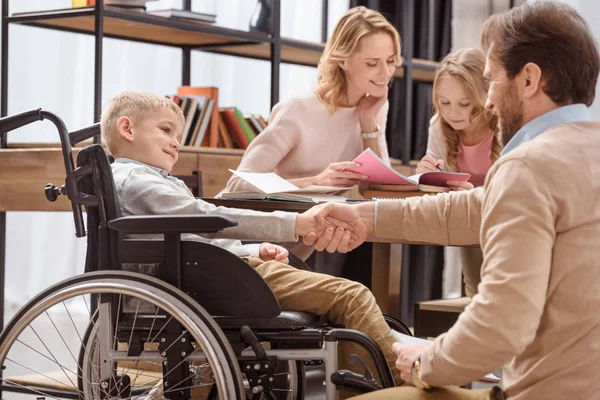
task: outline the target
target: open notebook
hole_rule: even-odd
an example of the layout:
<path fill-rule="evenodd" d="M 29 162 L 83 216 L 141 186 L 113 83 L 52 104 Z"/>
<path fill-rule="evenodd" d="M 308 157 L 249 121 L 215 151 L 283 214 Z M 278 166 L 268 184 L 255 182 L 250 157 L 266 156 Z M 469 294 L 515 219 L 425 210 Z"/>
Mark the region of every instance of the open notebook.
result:
<path fill-rule="evenodd" d="M 447 187 L 446 181 L 468 181 L 471 175 L 467 173 L 434 171 L 417 174 L 407 177 L 401 174 L 388 165 L 368 147 L 358 156 L 353 161 L 361 164 L 360 168 L 350 168 L 345 170 L 349 171 L 362 173 L 369 177 L 362 181 L 369 183 L 395 185 L 417 185 L 440 186 Z"/>
<path fill-rule="evenodd" d="M 411 345 L 416 345 L 428 342 L 431 343 L 429 340 L 411 336 L 392 330 L 392 334 L 397 341 L 404 344 Z M 500 383 L 499 377 L 492 373 L 490 373 L 479 379 L 479 382 L 492 383 Z"/>
<path fill-rule="evenodd" d="M 283 178 L 272 172 L 268 173 L 258 173 L 230 170 L 229 171 L 254 186 L 258 190 L 241 192 L 225 193 L 221 194 L 220 198 L 227 199 L 262 200 L 292 201 L 314 203 L 329 201 L 343 202 L 347 199 L 338 194 L 340 194 L 352 188 L 345 188 L 326 186 L 316 186 L 314 185 L 303 188 L 299 188 Z"/>

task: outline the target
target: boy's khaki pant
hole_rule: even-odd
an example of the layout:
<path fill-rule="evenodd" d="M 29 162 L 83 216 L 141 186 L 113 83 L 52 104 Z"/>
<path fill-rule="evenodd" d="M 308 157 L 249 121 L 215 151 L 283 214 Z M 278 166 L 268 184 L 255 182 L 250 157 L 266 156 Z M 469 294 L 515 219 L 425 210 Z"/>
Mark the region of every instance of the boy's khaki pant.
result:
<path fill-rule="evenodd" d="M 387 389 L 366 394 L 360 396 L 352 397 L 352 400 L 503 400 L 504 396 L 502 392 L 499 388 L 470 390 L 452 387 L 444 388 L 438 388 L 430 390 L 423 390 L 408 386 Z"/>
<path fill-rule="evenodd" d="M 398 384 L 402 383 L 399 372 L 395 367 L 396 358 L 392 351 L 392 344 L 396 341 L 391 334 L 391 330 L 385 321 L 383 315 L 372 294 L 364 285 L 353 281 L 324 274 L 297 269 L 289 265 L 274 261 L 264 262 L 257 258 L 249 258 L 245 259 L 263 278 L 270 287 L 284 311 L 300 311 L 326 317 L 333 323 L 342 324 L 348 329 L 358 330 L 366 334 L 374 340 L 382 350 L 394 376 L 394 380 Z M 340 369 L 347 369 L 363 374 L 361 370 L 347 361 L 353 352 L 362 358 L 377 378 L 377 373 L 371 358 L 361 347 L 348 343 L 341 343 L 338 347 Z"/>
<path fill-rule="evenodd" d="M 333 323 L 342 324 L 348 329 L 358 330 L 370 336 L 383 351 L 397 385 L 402 383 L 399 372 L 395 367 L 396 358 L 392 351 L 392 345 L 395 341 L 379 307 L 370 291 L 362 284 L 345 279 L 309 271 L 297 269 L 289 265 L 274 261 L 265 262 L 257 258 L 249 257 L 243 259 L 258 272 L 270 287 L 284 311 L 300 311 L 326 317 Z M 359 346 L 349 343 L 341 343 L 338 347 L 339 368 L 350 370 L 362 374 L 359 366 L 351 365 L 348 361 L 351 354 L 355 353 L 363 359 L 376 378 L 381 382 L 371 357 Z M 192 399 L 205 399 L 209 388 L 192 389 Z M 162 399 L 162 384 L 158 383 L 156 392 L 149 399 Z M 346 398 L 350 395 L 342 392 L 339 397 Z"/>

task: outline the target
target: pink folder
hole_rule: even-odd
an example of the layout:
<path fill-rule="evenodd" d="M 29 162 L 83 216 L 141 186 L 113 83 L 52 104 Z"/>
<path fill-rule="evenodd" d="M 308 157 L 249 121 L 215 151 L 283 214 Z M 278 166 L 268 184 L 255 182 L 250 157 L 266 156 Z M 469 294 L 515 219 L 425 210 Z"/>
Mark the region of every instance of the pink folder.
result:
<path fill-rule="evenodd" d="M 347 171 L 362 173 L 368 176 L 363 182 L 371 183 L 384 184 L 409 185 L 422 184 L 434 186 L 447 186 L 446 181 L 468 181 L 470 174 L 466 173 L 462 173 L 434 171 L 414 175 L 407 177 L 395 171 L 392 167 L 388 165 L 369 148 L 368 148 L 352 161 L 362 164 L 360 168 L 348 168 Z"/>
<path fill-rule="evenodd" d="M 369 177 L 362 182 L 384 184 L 413 185 L 416 184 L 408 180 L 408 178 L 396 171 L 388 165 L 369 148 L 368 148 L 353 160 L 353 161 L 361 164 L 361 167 L 352 169 L 348 168 L 347 171 L 362 173 Z"/>

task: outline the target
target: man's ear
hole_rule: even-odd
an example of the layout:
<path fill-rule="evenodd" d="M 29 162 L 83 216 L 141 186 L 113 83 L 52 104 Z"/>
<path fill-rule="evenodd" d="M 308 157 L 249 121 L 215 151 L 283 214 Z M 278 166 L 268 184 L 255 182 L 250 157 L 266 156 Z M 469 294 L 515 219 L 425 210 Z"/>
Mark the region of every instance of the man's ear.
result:
<path fill-rule="evenodd" d="M 542 72 L 540 68 L 537 64 L 530 62 L 525 65 L 521 71 L 522 77 L 524 84 L 523 88 L 524 90 L 523 94 L 525 98 L 530 98 L 534 96 L 539 91 L 537 90 L 542 90 Z"/>
<path fill-rule="evenodd" d="M 125 116 L 121 116 L 117 121 L 117 131 L 120 137 L 128 141 L 133 141 L 134 137 L 132 130 L 133 124 L 129 118 Z"/>

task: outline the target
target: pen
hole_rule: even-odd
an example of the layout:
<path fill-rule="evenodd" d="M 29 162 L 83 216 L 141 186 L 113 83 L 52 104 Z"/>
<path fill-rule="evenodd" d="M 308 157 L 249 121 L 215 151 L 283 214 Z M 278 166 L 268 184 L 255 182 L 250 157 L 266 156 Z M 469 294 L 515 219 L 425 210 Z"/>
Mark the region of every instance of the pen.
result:
<path fill-rule="evenodd" d="M 445 171 L 439 164 L 435 166 L 437 167 L 436 168 L 440 170 L 441 172 L 445 172 Z"/>

